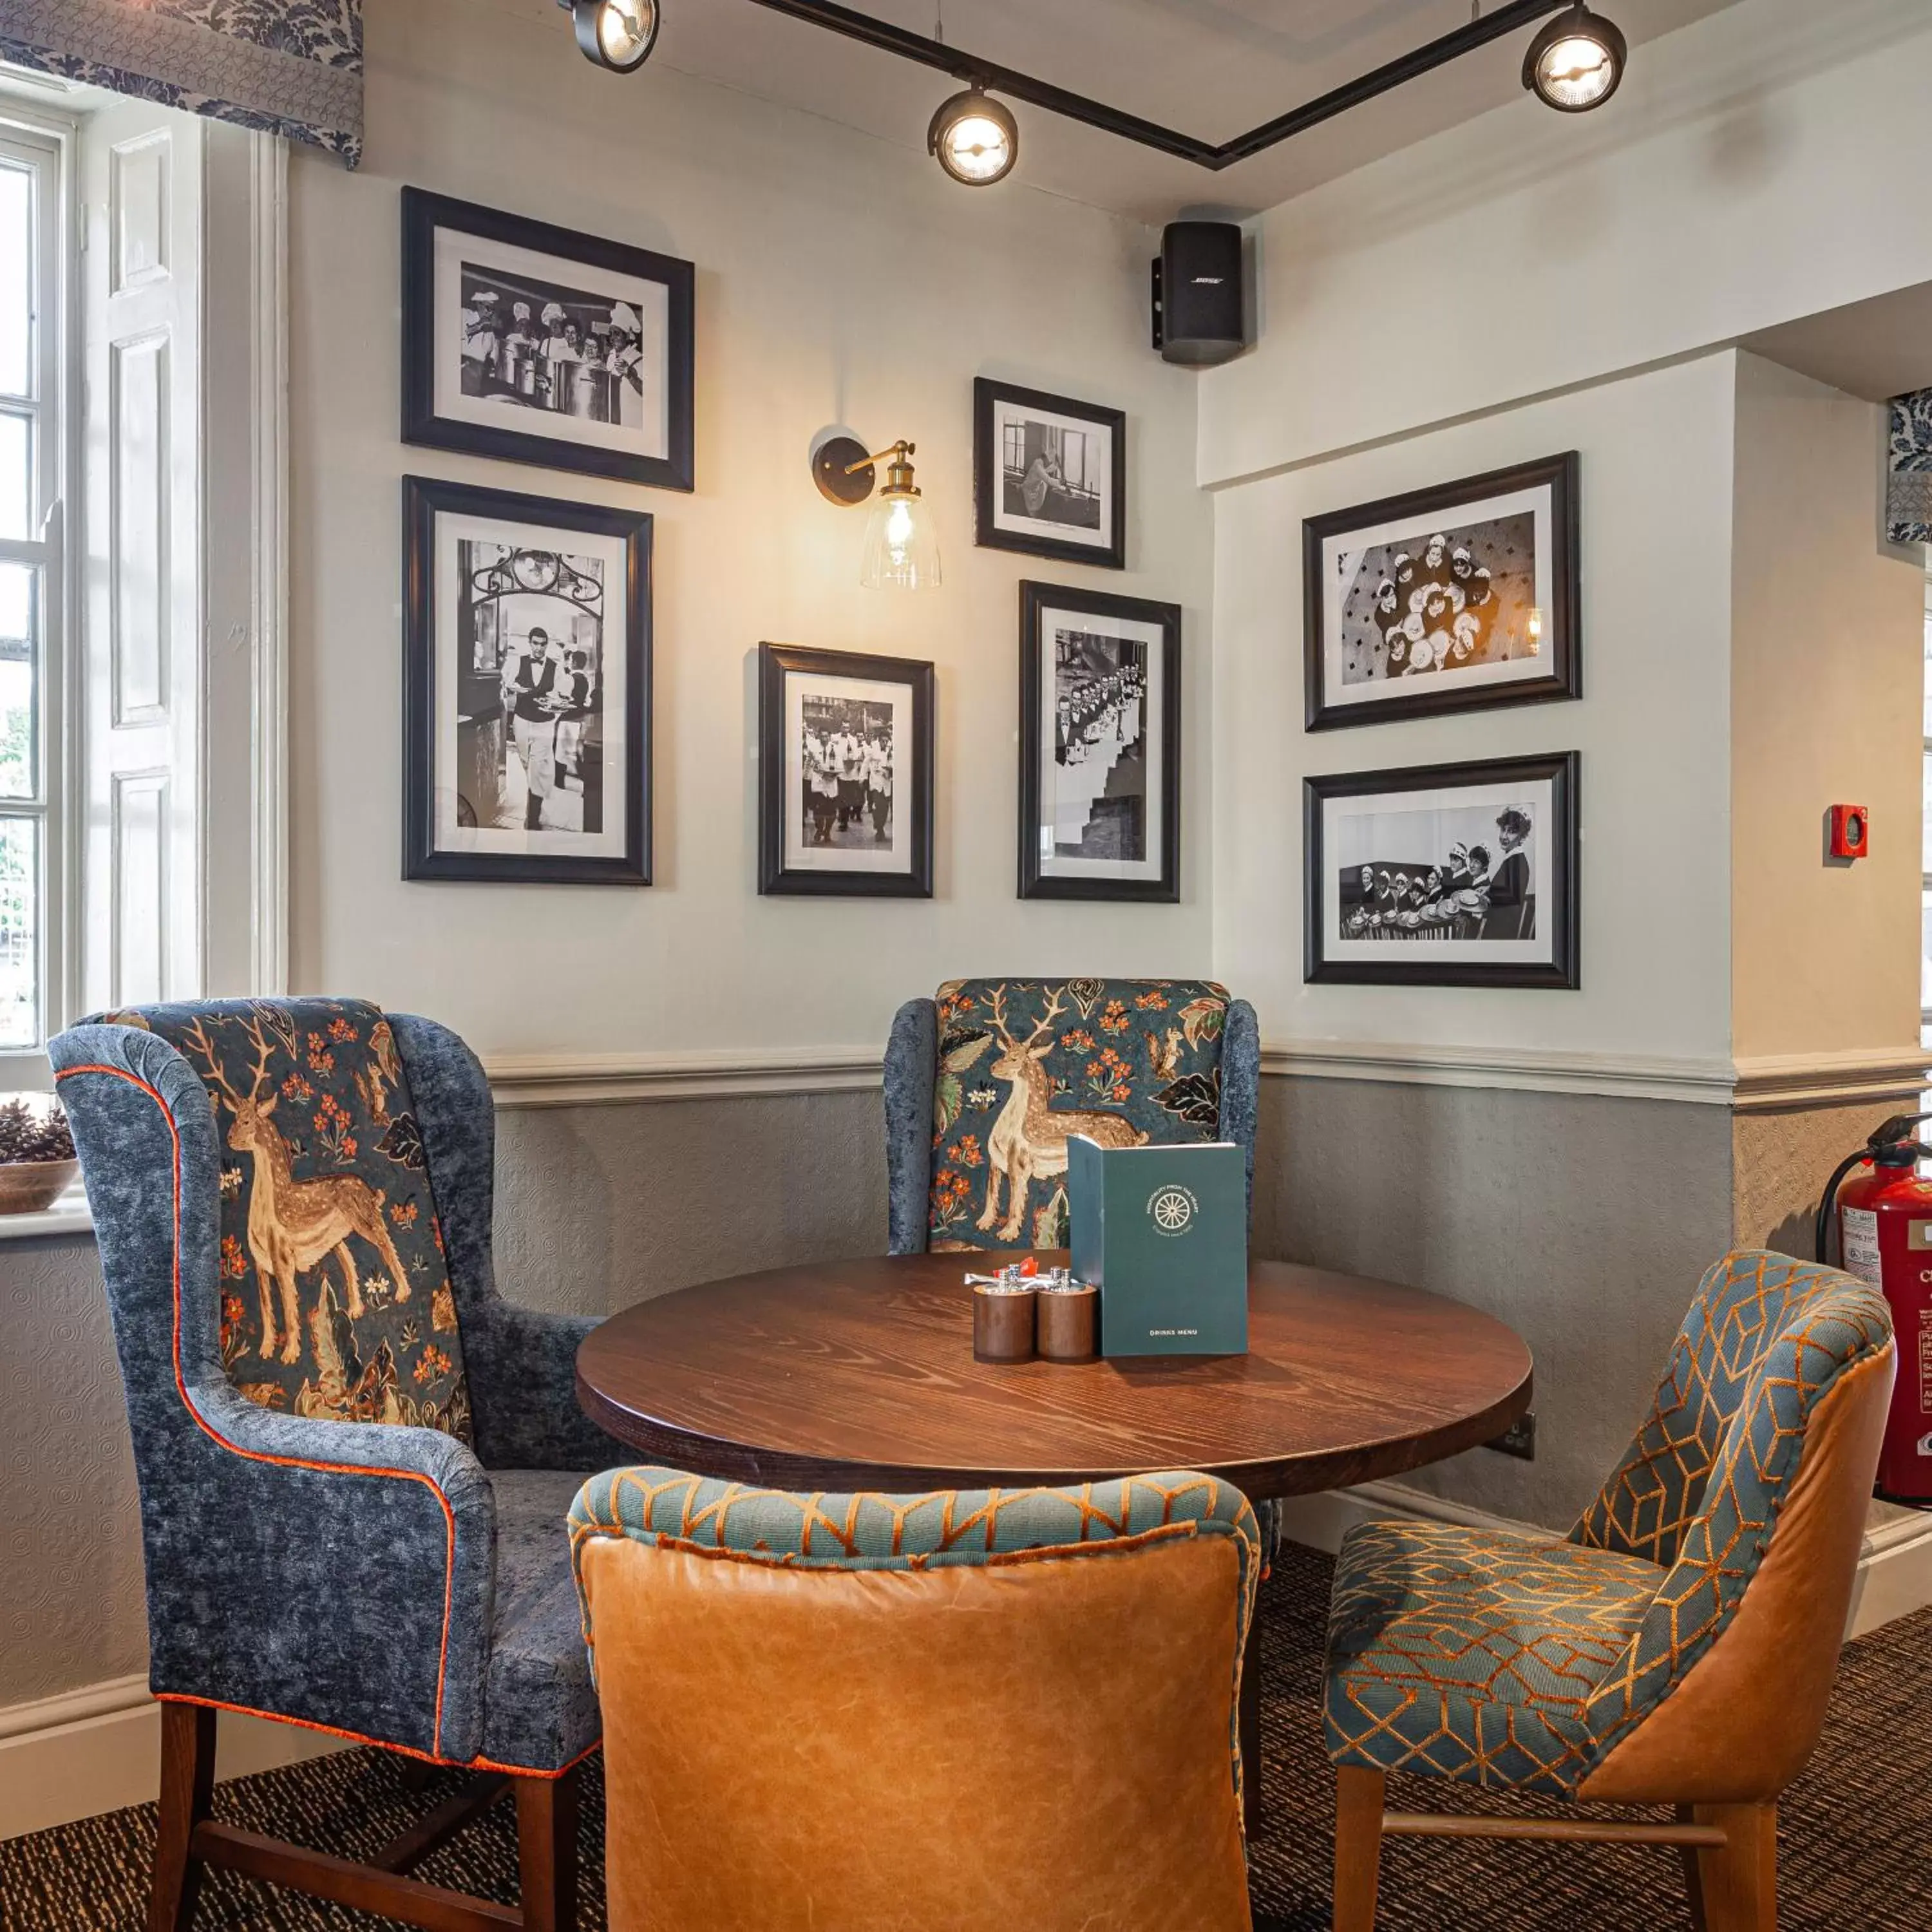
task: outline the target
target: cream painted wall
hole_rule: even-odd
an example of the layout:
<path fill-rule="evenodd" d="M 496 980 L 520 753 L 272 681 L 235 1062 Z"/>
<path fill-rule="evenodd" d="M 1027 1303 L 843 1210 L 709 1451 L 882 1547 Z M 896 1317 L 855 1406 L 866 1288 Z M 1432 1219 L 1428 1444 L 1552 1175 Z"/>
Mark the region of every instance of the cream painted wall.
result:
<path fill-rule="evenodd" d="M 1202 482 L 1222 483 L 1728 342 L 1748 332 L 1932 278 L 1932 208 L 1921 186 L 1932 171 L 1932 122 L 1923 111 L 1924 76 L 1932 65 L 1932 10 L 1916 0 L 1744 0 L 1638 50 L 1612 110 L 1581 118 L 1551 114 L 1528 98 L 1386 158 L 1270 212 L 1256 223 L 1264 336 L 1256 352 L 1204 379 L 1200 444 Z"/>
<path fill-rule="evenodd" d="M 1738 356 L 1732 658 L 1732 1041 L 1737 1058 L 1912 1048 L 1918 1039 L 1923 659 L 1925 580 L 1922 562 L 1880 545 L 1882 411 L 1753 356 Z M 1862 803 L 1873 815 L 1872 856 L 1852 865 L 1826 859 L 1823 819 L 1832 802 Z"/>
<path fill-rule="evenodd" d="M 368 12 L 369 157 L 359 174 L 300 153 L 292 173 L 294 982 L 435 1012 L 486 1052 L 700 1051 L 881 1043 L 896 1003 L 954 973 L 1014 970 L 1201 972 L 1210 964 L 1207 826 L 1211 511 L 1193 478 L 1195 378 L 1160 364 L 1146 343 L 1147 232 L 1131 224 L 1017 185 L 976 195 L 949 184 L 927 160 L 865 136 L 657 69 L 627 85 L 590 68 L 554 10 L 474 0 L 372 0 Z M 650 509 L 656 517 L 657 881 L 648 891 L 400 883 L 400 482 L 406 472 Z M 404 448 L 398 441 L 398 192 L 408 182 L 687 256 L 698 263 L 698 494 L 689 497 Z M 1017 589 L 1027 575 L 1177 601 L 1186 610 L 1185 903 L 1175 908 L 1028 904 L 1015 900 Z M 762 899 L 755 896 L 753 652 L 762 639 L 932 658 L 940 668 L 937 898 L 933 903 Z M 971 545 L 971 382 L 982 373 L 1125 407 L 1130 416 L 1130 572 L 1061 569 Z M 856 583 L 862 520 L 824 504 L 806 473 L 809 439 L 839 421 L 878 443 L 908 436 L 940 524 L 946 583 L 932 596 L 862 592 Z"/>
<path fill-rule="evenodd" d="M 1256 1001 L 1269 1042 L 1424 1042 L 1599 1053 L 1723 1065 L 1729 1052 L 1728 638 L 1734 357 L 1727 352 L 1612 382 L 1256 481 L 1216 494 L 1215 782 L 1215 960 L 1218 975 Z M 1580 452 L 1583 698 L 1316 734 L 1303 732 L 1301 521 L 1310 514 L 1572 448 Z M 1575 748 L 1582 752 L 1582 990 L 1575 992 L 1304 985 L 1302 975 L 1302 780 L 1306 774 Z"/>

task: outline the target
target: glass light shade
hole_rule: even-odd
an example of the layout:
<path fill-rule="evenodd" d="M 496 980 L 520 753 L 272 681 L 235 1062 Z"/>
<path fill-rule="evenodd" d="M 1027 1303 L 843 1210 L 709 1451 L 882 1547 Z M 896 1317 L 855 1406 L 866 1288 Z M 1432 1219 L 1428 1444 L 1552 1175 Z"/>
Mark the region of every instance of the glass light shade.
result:
<path fill-rule="evenodd" d="M 860 580 L 865 587 L 921 590 L 937 587 L 942 579 L 939 550 L 930 513 L 917 489 L 901 489 L 888 485 L 880 491 L 870 511 Z"/>
<path fill-rule="evenodd" d="M 1570 113 L 1587 111 L 1606 100 L 1619 85 L 1628 58 L 1627 42 L 1619 29 L 1580 4 L 1546 26 L 1532 43 L 1525 63 L 1523 83 L 1549 106 Z"/>
<path fill-rule="evenodd" d="M 928 147 L 950 177 L 967 185 L 987 185 L 999 181 L 1010 172 L 1017 158 L 1018 126 L 1010 110 L 976 88 L 951 98 L 938 110 L 929 130 Z"/>

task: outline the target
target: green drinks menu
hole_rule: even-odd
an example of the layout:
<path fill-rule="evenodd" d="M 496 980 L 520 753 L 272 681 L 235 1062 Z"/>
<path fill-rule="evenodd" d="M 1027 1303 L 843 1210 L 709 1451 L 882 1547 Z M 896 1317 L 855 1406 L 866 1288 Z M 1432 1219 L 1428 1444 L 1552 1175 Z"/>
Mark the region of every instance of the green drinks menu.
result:
<path fill-rule="evenodd" d="M 1246 1159 L 1241 1148 L 1222 1143 L 1106 1149 L 1084 1136 L 1070 1136 L 1067 1143 L 1072 1272 L 1100 1288 L 1100 1353 L 1108 1358 L 1183 1354 L 1240 1354 L 1247 1349 L 1247 1211 Z"/>

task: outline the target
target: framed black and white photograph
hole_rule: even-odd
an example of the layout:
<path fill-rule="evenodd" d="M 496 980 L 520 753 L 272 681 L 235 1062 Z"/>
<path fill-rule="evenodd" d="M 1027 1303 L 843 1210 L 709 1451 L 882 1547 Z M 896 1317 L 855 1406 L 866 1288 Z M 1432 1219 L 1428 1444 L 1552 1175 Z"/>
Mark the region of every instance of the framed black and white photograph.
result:
<path fill-rule="evenodd" d="M 651 518 L 648 514 L 409 477 L 405 478 L 405 879 L 648 885 L 651 853 Z"/>
<path fill-rule="evenodd" d="M 1578 457 L 1575 452 L 1310 518 L 1304 525 L 1306 727 L 1312 730 L 1581 695 Z"/>
<path fill-rule="evenodd" d="M 694 270 L 691 262 L 408 188 L 403 193 L 403 438 L 405 442 L 686 491 L 694 488 Z"/>
<path fill-rule="evenodd" d="M 1178 606 L 1034 582 L 1021 585 L 1021 733 L 1018 890 L 1021 898 L 1174 902 L 1179 898 L 1181 614 Z"/>
<path fill-rule="evenodd" d="M 1573 753 L 1309 778 L 1305 780 L 1305 978 L 1310 982 L 1571 988 L 1579 986 L 1579 754 Z"/>
<path fill-rule="evenodd" d="M 931 897 L 933 891 L 934 670 L 929 662 L 765 643 L 759 649 L 760 891 L 762 894 Z"/>
<path fill-rule="evenodd" d="M 1124 569 L 1126 562 L 1126 418 L 1124 412 L 980 378 L 975 382 L 975 493 L 976 544 L 1063 561 Z"/>

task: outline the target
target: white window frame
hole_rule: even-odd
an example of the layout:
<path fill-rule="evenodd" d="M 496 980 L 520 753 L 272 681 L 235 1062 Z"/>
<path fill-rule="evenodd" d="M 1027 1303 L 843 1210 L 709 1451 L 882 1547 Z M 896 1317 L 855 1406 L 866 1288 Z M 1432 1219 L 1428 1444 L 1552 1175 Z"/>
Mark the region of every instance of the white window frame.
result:
<path fill-rule="evenodd" d="M 0 538 L 0 561 L 29 564 L 40 571 L 36 626 L 38 646 L 38 790 L 33 800 L 0 802 L 0 816 L 36 818 L 40 824 L 38 921 L 38 1036 L 30 1047 L 0 1049 L 0 1090 L 46 1088 L 52 1084 L 45 1042 L 74 1017 L 75 854 L 64 812 L 71 786 L 70 613 L 75 608 L 66 515 L 78 462 L 74 383 L 79 363 L 77 208 L 73 152 L 76 121 L 0 94 L 0 164 L 27 169 L 37 176 L 34 259 L 35 279 L 34 496 L 30 518 L 38 535 L 23 541 Z"/>

